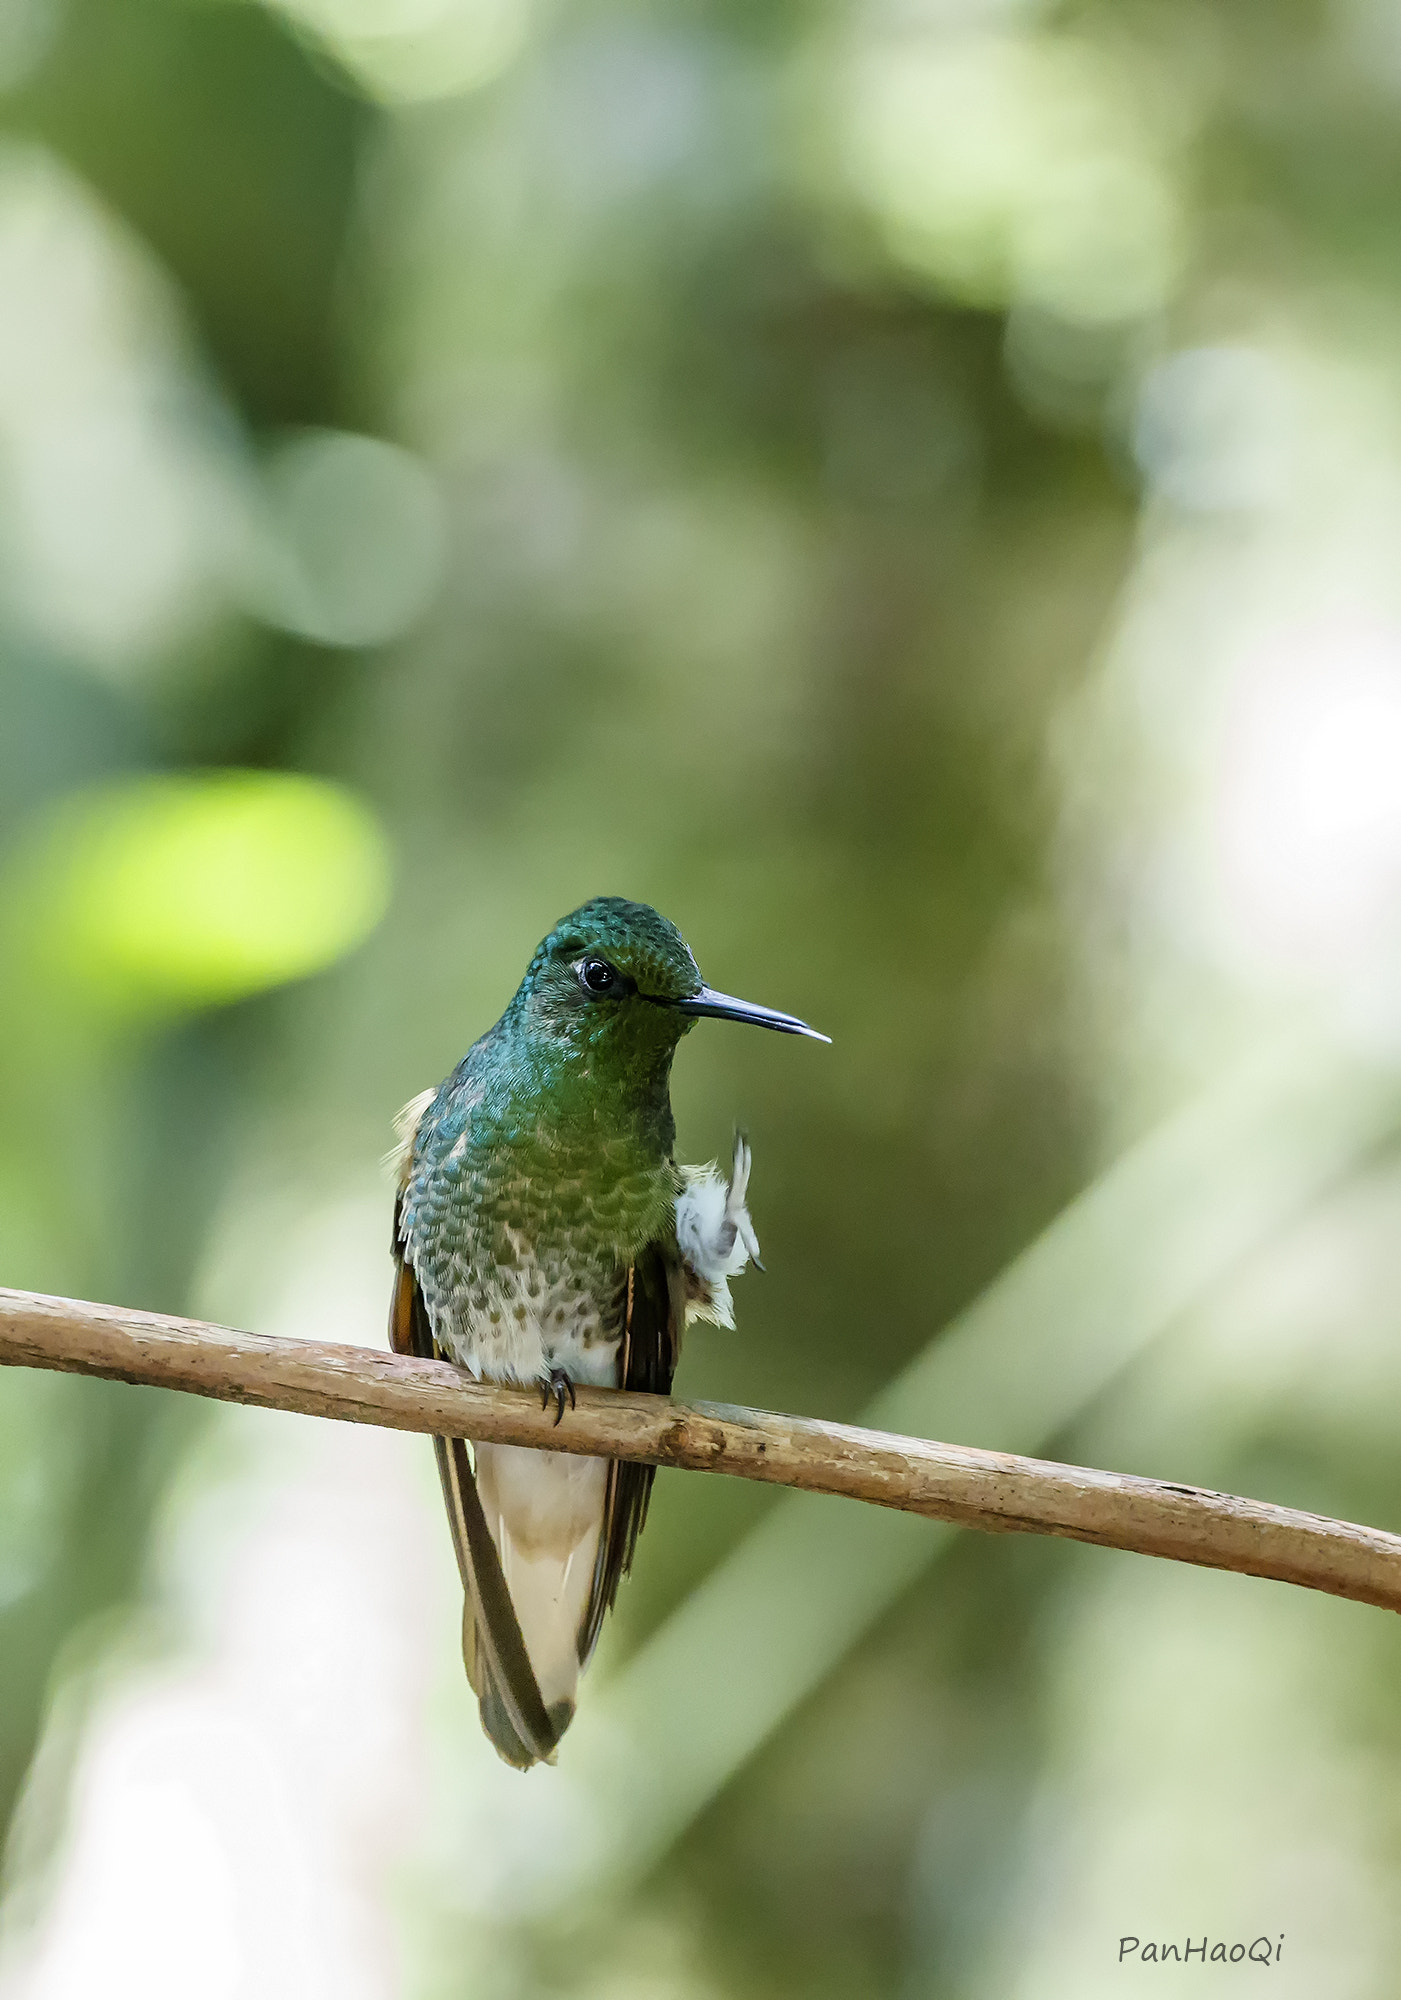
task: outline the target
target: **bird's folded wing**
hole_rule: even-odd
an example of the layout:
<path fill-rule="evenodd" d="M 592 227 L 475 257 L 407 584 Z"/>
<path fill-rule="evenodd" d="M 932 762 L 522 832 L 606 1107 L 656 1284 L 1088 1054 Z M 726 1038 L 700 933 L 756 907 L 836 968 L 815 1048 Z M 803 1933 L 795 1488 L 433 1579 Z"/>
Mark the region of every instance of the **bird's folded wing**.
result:
<path fill-rule="evenodd" d="M 669 1394 L 677 1363 L 685 1300 L 684 1275 L 675 1249 L 653 1241 L 628 1269 L 624 1335 L 620 1357 L 619 1386 L 627 1390 Z M 604 1617 L 613 1604 L 621 1578 L 628 1571 L 646 1516 L 655 1467 L 622 1461 L 611 1461 L 591 1593 L 579 1633 L 578 1647 L 580 1663 L 588 1662 Z"/>

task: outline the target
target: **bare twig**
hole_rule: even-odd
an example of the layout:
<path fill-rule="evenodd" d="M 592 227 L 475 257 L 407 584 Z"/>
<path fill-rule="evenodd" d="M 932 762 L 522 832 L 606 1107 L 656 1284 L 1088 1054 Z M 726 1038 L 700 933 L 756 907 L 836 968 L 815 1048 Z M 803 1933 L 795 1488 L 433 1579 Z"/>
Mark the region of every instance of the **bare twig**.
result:
<path fill-rule="evenodd" d="M 344 1421 L 718 1472 L 862 1500 L 988 1531 L 1050 1534 L 1290 1583 L 1401 1611 L 1401 1536 L 1246 1499 L 1142 1478 L 740 1408 L 579 1387 L 577 1404 L 557 1427 L 536 1393 L 475 1382 L 453 1366 L 336 1344 L 280 1340 L 170 1317 L 0 1288 L 0 1363 L 88 1374 Z"/>

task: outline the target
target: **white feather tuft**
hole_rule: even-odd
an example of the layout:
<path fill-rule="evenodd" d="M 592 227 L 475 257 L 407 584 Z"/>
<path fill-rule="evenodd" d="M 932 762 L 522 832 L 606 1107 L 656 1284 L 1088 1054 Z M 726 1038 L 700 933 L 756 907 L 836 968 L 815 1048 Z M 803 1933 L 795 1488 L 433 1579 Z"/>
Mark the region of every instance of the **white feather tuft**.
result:
<path fill-rule="evenodd" d="M 692 1281 L 687 1308 L 687 1318 L 706 1318 L 730 1330 L 735 1323 L 728 1281 L 743 1271 L 751 1257 L 759 1265 L 759 1246 L 746 1203 L 751 1164 L 750 1148 L 742 1137 L 737 1137 L 731 1178 L 727 1184 L 713 1162 L 705 1166 L 682 1168 L 683 1185 L 677 1199 L 676 1222 L 678 1245 Z"/>
<path fill-rule="evenodd" d="M 437 1088 L 430 1088 L 418 1094 L 400 1109 L 394 1118 L 395 1144 L 383 1157 L 382 1165 L 393 1173 L 397 1186 L 401 1189 L 406 1185 L 418 1128 L 424 1114 L 437 1095 Z"/>

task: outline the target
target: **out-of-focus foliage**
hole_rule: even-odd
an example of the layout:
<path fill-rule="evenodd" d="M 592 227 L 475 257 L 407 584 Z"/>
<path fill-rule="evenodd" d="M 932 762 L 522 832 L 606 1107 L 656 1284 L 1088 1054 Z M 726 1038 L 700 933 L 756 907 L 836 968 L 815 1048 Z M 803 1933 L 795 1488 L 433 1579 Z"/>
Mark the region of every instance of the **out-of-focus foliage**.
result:
<path fill-rule="evenodd" d="M 324 782 L 282 773 L 248 771 L 142 781 L 84 796 L 78 808 L 42 830 L 37 849 L 16 856 L 15 945 L 30 961 L 35 979 L 87 998 L 94 1011 L 110 1016 L 188 1011 L 285 984 L 334 962 L 364 937 L 382 915 L 386 869 L 377 827 L 364 808 Z"/>
<path fill-rule="evenodd" d="M 600 890 L 650 899 L 682 925 L 710 979 L 816 1021 L 830 1052 L 707 1024 L 681 1050 L 674 1089 L 684 1155 L 724 1154 L 736 1118 L 751 1132 L 768 1275 L 742 1287 L 739 1334 L 696 1337 L 679 1388 L 1154 1472 L 1396 1524 L 1398 883 L 1401 879 L 1401 372 L 1397 365 L 1401 34 L 1382 0 L 659 4 L 606 0 L 10 0 L 0 43 L 0 1281 L 311 1335 L 382 1338 L 391 1115 L 493 1020 L 553 918 Z M 451 1565 L 422 1442 L 195 1406 L 145 1390 L 10 1372 L 0 1377 L 0 1995 L 217 1995 L 1035 1996 L 1120 1990 L 1119 1938 L 1286 1938 L 1276 1990 L 1381 1997 L 1394 1963 L 1398 1643 L 1378 1613 L 1102 1552 L 986 1538 L 692 1476 L 667 1478 L 557 1772 L 502 1774 L 479 1739 L 457 1660 Z"/>

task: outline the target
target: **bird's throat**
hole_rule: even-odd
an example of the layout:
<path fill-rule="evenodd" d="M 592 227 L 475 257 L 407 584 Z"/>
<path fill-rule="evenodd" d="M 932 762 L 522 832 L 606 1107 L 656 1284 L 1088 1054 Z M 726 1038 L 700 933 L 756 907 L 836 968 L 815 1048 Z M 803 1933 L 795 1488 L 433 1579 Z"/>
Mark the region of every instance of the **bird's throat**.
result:
<path fill-rule="evenodd" d="M 534 1126 L 544 1144 L 558 1157 L 561 1152 L 655 1168 L 672 1158 L 676 1130 L 668 1091 L 675 1044 L 630 1051 L 627 1060 L 620 1060 L 618 1051 L 600 1043 L 564 1051 L 547 1048 L 512 1082 L 520 1123 Z"/>

